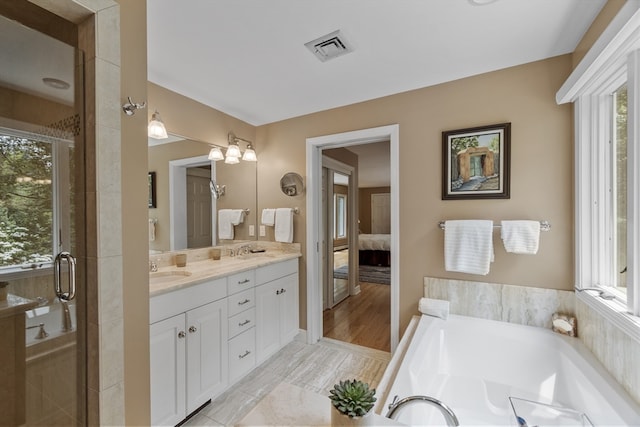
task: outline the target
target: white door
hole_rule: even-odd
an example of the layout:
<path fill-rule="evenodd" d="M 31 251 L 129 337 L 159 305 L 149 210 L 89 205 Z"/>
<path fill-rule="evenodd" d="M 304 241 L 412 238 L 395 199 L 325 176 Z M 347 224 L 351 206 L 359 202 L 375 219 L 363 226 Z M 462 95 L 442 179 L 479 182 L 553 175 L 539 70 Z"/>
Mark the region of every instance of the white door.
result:
<path fill-rule="evenodd" d="M 296 273 L 285 277 L 279 280 L 281 292 L 279 296 L 280 298 L 279 312 L 281 317 L 280 322 L 280 347 L 293 340 L 299 330 L 298 290 L 298 274 Z"/>
<path fill-rule="evenodd" d="M 202 168 L 187 168 L 187 248 L 197 248 L 211 246 L 212 238 L 211 193 L 209 185 L 210 183 L 210 170 Z"/>
<path fill-rule="evenodd" d="M 391 230 L 390 199 L 390 193 L 371 194 L 371 206 L 372 228 L 372 234 L 390 234 Z"/>
<path fill-rule="evenodd" d="M 184 419 L 186 415 L 186 399 L 185 386 L 186 382 L 185 361 L 186 346 L 185 323 L 185 315 L 181 314 L 150 325 L 150 374 L 151 396 L 151 425 L 175 425 Z"/>
<path fill-rule="evenodd" d="M 260 363 L 273 354 L 279 349 L 280 331 L 280 324 L 279 301 L 280 289 L 278 281 L 273 281 L 256 287 L 256 347 L 257 363 Z"/>
<path fill-rule="evenodd" d="M 220 300 L 186 312 L 187 344 L 187 414 L 193 412 L 210 399 L 223 391 L 228 383 L 227 367 L 228 363 L 227 359 L 228 355 L 227 348 L 228 333 L 227 322 L 227 300 Z"/>

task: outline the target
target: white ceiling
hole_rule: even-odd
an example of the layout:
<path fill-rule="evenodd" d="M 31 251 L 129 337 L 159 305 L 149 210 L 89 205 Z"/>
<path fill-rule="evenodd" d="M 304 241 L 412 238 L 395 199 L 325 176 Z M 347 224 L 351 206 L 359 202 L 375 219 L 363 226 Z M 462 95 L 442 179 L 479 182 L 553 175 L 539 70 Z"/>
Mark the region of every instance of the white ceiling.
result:
<path fill-rule="evenodd" d="M 150 81 L 217 109 L 254 125 L 259 125 L 454 80 L 473 75 L 572 52 L 606 0 L 498 0 L 482 6 L 470 0 L 154 0 L 148 2 L 148 76 Z M 339 29 L 353 48 L 353 52 L 322 63 L 305 47 L 304 43 Z"/>

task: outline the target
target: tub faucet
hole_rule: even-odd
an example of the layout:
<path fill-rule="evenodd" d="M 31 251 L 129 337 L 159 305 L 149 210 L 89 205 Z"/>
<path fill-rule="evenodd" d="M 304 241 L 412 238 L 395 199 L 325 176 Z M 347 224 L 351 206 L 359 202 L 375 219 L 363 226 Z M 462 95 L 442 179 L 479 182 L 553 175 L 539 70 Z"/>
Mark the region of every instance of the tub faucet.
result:
<path fill-rule="evenodd" d="M 453 411 L 445 404 L 437 399 L 428 396 L 416 395 L 406 397 L 398 401 L 398 396 L 396 395 L 389 406 L 389 410 L 385 417 L 395 420 L 394 416 L 398 413 L 401 408 L 409 404 L 423 402 L 438 408 L 446 420 L 447 426 L 452 427 L 459 426 L 459 422 Z"/>
<path fill-rule="evenodd" d="M 61 331 L 64 332 L 68 332 L 73 330 L 73 326 L 72 324 L 70 310 L 69 311 L 68 303 L 64 301 L 61 301 L 62 307 L 62 324 Z"/>

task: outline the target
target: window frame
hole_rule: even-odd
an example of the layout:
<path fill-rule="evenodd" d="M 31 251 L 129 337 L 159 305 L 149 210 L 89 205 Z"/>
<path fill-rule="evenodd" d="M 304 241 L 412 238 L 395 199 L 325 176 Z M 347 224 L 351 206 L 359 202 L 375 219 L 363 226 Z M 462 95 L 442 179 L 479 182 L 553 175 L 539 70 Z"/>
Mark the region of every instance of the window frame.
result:
<path fill-rule="evenodd" d="M 70 150 L 73 146 L 73 139 L 64 139 L 45 135 L 32 125 L 4 119 L 0 125 L 0 133 L 13 136 L 51 144 L 52 166 L 52 213 L 53 217 L 51 233 L 52 239 L 51 246 L 52 262 L 43 263 L 41 267 L 31 268 L 25 268 L 19 265 L 0 267 L 0 280 L 13 280 L 31 276 L 43 276 L 51 273 L 53 266 L 53 260 L 58 253 L 65 250 L 70 250 L 71 228 L 70 219 L 71 207 L 69 202 L 70 198 L 70 187 L 71 183 L 69 157 Z"/>
<path fill-rule="evenodd" d="M 627 2 L 571 74 L 555 96 L 558 104 L 573 102 L 574 107 L 575 181 L 575 289 L 597 287 L 617 295 L 614 300 L 600 299 L 596 293 L 576 292 L 576 296 L 636 339 L 640 340 L 640 240 L 640 195 L 635 196 L 640 190 L 640 76 L 640 2 Z M 616 284 L 615 235 L 616 226 L 615 185 L 616 160 L 614 156 L 613 93 L 626 82 L 627 86 L 627 152 L 627 296 L 625 301 L 621 293 L 607 288 Z"/>

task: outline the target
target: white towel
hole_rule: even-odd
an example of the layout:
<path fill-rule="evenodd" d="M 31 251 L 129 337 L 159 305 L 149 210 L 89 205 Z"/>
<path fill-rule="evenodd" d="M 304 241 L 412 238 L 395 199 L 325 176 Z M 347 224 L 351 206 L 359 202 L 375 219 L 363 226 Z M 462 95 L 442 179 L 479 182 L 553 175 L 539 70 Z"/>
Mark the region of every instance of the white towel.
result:
<path fill-rule="evenodd" d="M 277 208 L 275 215 L 275 239 L 277 242 L 292 243 L 293 241 L 293 210 L 290 208 Z"/>
<path fill-rule="evenodd" d="M 244 218 L 244 211 L 241 209 L 220 209 L 218 212 L 218 239 L 234 239 L 234 226 L 239 224 L 243 222 Z"/>
<path fill-rule="evenodd" d="M 150 218 L 149 221 L 149 241 L 155 241 L 156 236 L 156 232 L 155 228 L 156 220 Z"/>
<path fill-rule="evenodd" d="M 261 223 L 266 226 L 274 226 L 275 224 L 275 219 L 276 209 L 263 209 L 262 212 Z"/>
<path fill-rule="evenodd" d="M 445 320 L 448 318 L 450 305 L 449 301 L 436 299 L 431 299 L 422 297 L 419 301 L 419 311 L 423 314 L 427 315 L 441 318 Z"/>
<path fill-rule="evenodd" d="M 493 260 L 493 222 L 489 220 L 454 220 L 445 222 L 445 239 L 444 243 L 445 257 L 445 269 L 448 271 L 484 275 L 489 274 L 490 264 Z"/>
<path fill-rule="evenodd" d="M 540 226 L 540 221 L 535 221 L 520 220 L 516 221 L 501 221 L 501 236 L 506 251 L 511 253 L 520 254 L 536 254 L 539 246 Z"/>

